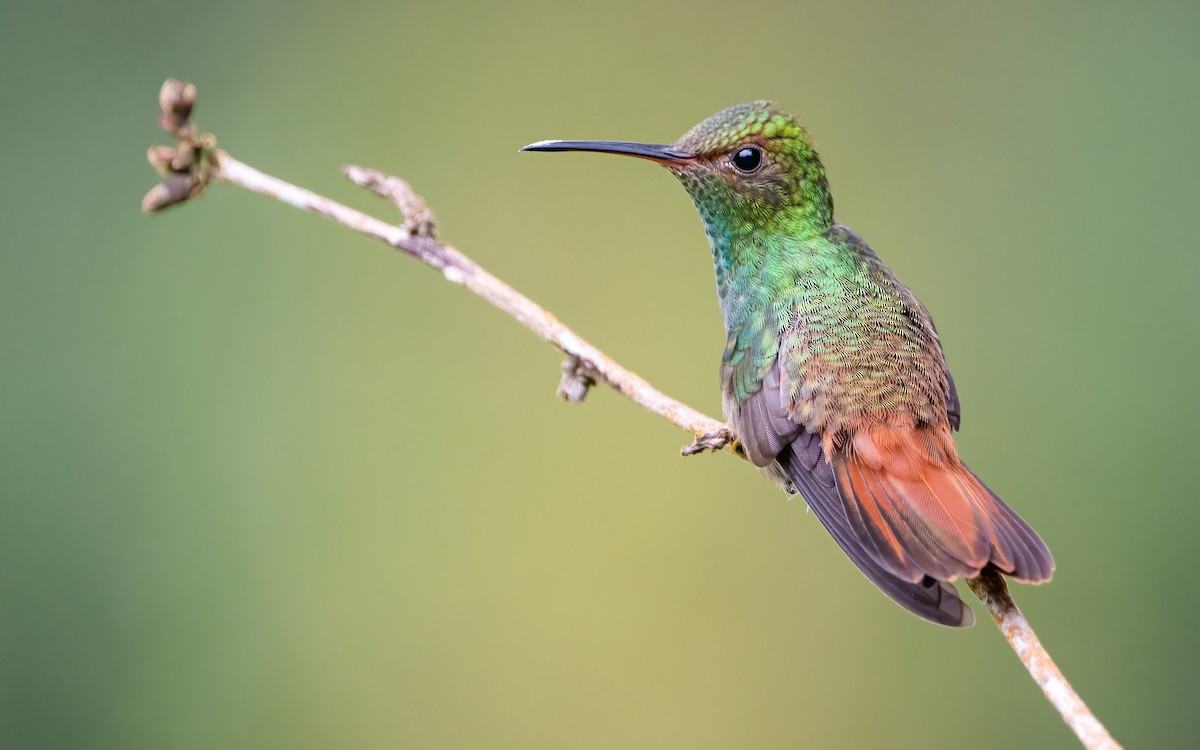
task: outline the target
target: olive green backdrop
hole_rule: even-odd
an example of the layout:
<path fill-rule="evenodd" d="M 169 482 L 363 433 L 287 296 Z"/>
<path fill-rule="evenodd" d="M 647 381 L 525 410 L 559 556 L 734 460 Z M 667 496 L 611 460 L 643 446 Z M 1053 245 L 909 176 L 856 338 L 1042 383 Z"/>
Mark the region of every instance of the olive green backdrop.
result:
<path fill-rule="evenodd" d="M 1194 3 L 784 3 L 488 3 L 415 6 L 401 2 L 7 3 L 0 8 L 0 746 L 7 748 L 1070 748 L 1074 741 L 987 619 L 963 633 L 926 625 L 885 600 L 854 570 L 799 500 L 789 502 L 739 460 L 678 457 L 687 436 L 602 388 L 580 407 L 554 399 L 560 356 L 507 318 L 410 260 L 333 224 L 223 184 L 183 208 L 146 218 L 137 203 L 155 179 L 142 154 L 165 138 L 155 125 L 157 88 L 168 74 L 199 84 L 198 122 L 241 160 L 388 218 L 394 210 L 341 179 L 340 164 L 360 162 L 405 176 L 431 201 L 447 238 L 667 392 L 715 415 L 722 334 L 703 231 L 685 194 L 664 171 L 634 160 L 517 154 L 520 145 L 549 136 L 670 140 L 710 113 L 738 101 L 771 97 L 804 117 L 829 168 L 840 219 L 860 231 L 934 312 L 964 402 L 963 456 L 1046 537 L 1059 563 L 1054 583 L 1014 593 L 1077 689 L 1130 747 L 1194 747 L 1200 661 L 1196 645 L 1198 257 L 1200 13 Z"/>

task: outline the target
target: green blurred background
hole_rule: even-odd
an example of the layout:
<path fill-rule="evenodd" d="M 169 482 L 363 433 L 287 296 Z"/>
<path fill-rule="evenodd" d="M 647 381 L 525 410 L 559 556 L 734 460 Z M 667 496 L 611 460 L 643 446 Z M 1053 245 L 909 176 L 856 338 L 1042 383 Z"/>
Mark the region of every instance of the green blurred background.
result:
<path fill-rule="evenodd" d="M 735 102 L 772 97 L 808 122 L 831 174 L 840 220 L 860 231 L 934 312 L 965 405 L 961 452 L 1047 539 L 1060 565 L 1053 584 L 1015 594 L 1078 691 L 1129 747 L 1193 747 L 1200 694 L 1196 640 L 1197 422 L 1200 69 L 1196 3 L 780 3 L 411 5 L 403 2 L 6 3 L 0 6 L 0 740 L 4 748 L 392 748 L 1073 747 L 1073 739 L 988 621 L 961 633 L 921 623 L 882 597 L 850 565 L 805 508 L 729 457 L 678 458 L 685 434 L 601 388 L 581 407 L 554 399 L 560 356 L 503 315 L 409 259 L 315 217 L 221 184 L 194 204 L 146 218 L 137 203 L 155 179 L 142 154 L 165 137 L 155 124 L 158 85 L 170 74 L 199 84 L 198 122 L 244 162 L 389 218 L 394 211 L 338 176 L 347 161 L 407 177 L 437 211 L 444 236 L 667 392 L 716 415 L 722 335 L 704 234 L 687 198 L 666 172 L 633 160 L 517 154 L 518 146 L 547 136 L 670 140 L 710 113 Z"/>

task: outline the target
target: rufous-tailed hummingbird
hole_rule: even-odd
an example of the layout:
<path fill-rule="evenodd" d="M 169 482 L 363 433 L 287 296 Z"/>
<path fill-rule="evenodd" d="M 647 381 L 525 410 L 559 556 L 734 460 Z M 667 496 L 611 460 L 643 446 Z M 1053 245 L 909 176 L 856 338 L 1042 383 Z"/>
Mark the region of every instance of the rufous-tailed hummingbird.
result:
<path fill-rule="evenodd" d="M 808 134 L 792 116 L 763 101 L 732 107 L 708 118 L 671 145 L 605 141 L 544 141 L 524 147 L 529 151 L 589 151 L 629 155 L 657 162 L 673 173 L 691 196 L 704 222 L 714 262 L 719 300 L 727 334 L 722 373 L 724 415 L 750 460 L 786 490 L 800 493 L 836 542 L 872 583 L 910 612 L 944 626 L 969 626 L 974 618 L 951 584 L 958 576 L 975 577 L 988 565 L 1020 581 L 1038 583 L 1050 580 L 1055 562 L 1041 538 L 960 460 L 951 433 L 960 425 L 960 404 L 933 321 L 922 303 L 885 265 L 861 237 L 833 220 L 833 206 L 825 171 Z"/>

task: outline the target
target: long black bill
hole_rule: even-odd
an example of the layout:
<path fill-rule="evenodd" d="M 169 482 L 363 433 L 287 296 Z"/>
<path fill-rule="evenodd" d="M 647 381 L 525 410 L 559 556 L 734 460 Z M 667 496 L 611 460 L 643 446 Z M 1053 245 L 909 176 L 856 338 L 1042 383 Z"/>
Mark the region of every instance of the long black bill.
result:
<path fill-rule="evenodd" d="M 695 155 L 676 149 L 670 145 L 615 141 L 563 140 L 545 140 L 525 146 L 521 151 L 581 151 L 620 154 L 647 159 L 661 163 L 683 163 L 694 159 Z"/>

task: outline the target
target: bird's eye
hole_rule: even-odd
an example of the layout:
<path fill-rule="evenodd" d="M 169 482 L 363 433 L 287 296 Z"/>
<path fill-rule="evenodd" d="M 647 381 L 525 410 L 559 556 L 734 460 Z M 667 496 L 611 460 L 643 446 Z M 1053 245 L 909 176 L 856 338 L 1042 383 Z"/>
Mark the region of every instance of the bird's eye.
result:
<path fill-rule="evenodd" d="M 737 151 L 733 156 L 731 160 L 734 166 L 739 170 L 745 173 L 750 173 L 754 171 L 761 165 L 762 159 L 762 153 L 760 149 L 756 147 L 746 147 Z"/>

